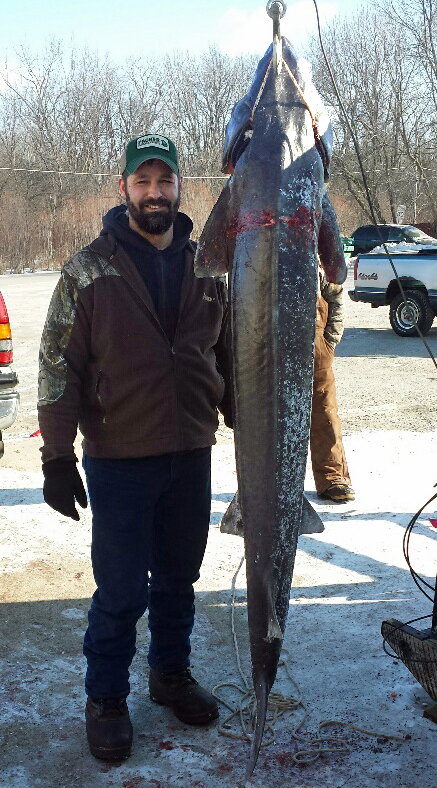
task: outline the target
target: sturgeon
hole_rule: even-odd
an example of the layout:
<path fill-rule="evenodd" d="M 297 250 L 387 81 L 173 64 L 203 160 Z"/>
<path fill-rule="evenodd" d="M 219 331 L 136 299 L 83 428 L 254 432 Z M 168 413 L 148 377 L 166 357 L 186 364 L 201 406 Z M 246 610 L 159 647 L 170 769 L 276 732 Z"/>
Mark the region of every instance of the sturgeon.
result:
<path fill-rule="evenodd" d="M 237 103 L 227 126 L 223 158 L 223 172 L 233 172 L 212 211 L 199 240 L 195 263 L 197 277 L 229 275 L 231 349 L 235 443 L 239 503 L 244 530 L 247 585 L 247 604 L 253 683 L 257 702 L 256 722 L 246 776 L 249 780 L 257 760 L 265 724 L 268 696 L 276 675 L 289 605 L 289 597 L 298 537 L 302 524 L 303 494 L 309 437 L 319 257 L 329 281 L 343 283 L 347 274 L 338 224 L 325 188 L 332 149 L 332 130 L 325 108 L 312 83 L 308 64 L 296 57 L 287 38 L 281 38 L 283 63 L 275 67 L 273 44 L 259 63 L 249 93 Z M 284 64 L 290 69 L 301 91 L 294 84 Z"/>

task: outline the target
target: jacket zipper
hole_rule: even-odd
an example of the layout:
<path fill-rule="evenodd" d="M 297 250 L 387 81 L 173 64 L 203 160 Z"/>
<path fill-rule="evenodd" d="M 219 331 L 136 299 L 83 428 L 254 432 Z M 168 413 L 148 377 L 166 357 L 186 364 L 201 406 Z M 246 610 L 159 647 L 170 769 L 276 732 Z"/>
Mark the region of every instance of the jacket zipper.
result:
<path fill-rule="evenodd" d="M 100 390 L 100 386 L 102 377 L 102 370 L 99 370 L 95 386 L 95 391 L 96 397 L 102 411 L 102 416 L 103 416 L 102 420 L 103 424 L 107 424 L 106 417 L 106 412 L 103 401 L 102 395 Z"/>
<path fill-rule="evenodd" d="M 182 446 L 182 432 L 181 425 L 179 399 L 177 389 L 177 380 L 176 357 L 176 351 L 174 346 L 176 341 L 179 321 L 179 316 L 176 328 L 172 343 L 170 343 L 172 357 L 173 361 L 174 385 L 175 416 L 176 424 L 178 431 L 178 436 L 179 446 Z"/>

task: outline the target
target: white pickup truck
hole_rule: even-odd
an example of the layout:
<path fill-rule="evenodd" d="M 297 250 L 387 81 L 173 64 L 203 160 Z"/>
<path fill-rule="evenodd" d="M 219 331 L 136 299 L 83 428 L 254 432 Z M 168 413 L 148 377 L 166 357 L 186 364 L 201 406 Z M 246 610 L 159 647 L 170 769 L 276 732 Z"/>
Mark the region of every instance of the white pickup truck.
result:
<path fill-rule="evenodd" d="M 377 247 L 369 253 L 357 255 L 354 262 L 354 289 L 347 292 L 353 301 L 368 303 L 374 308 L 384 305 L 389 305 L 389 316 L 391 327 L 400 336 L 417 336 L 415 322 L 424 336 L 429 332 L 437 311 L 437 240 L 435 245 L 395 244 L 388 244 L 387 247 L 405 292 L 406 304 L 402 297 L 397 280 L 383 247 Z"/>

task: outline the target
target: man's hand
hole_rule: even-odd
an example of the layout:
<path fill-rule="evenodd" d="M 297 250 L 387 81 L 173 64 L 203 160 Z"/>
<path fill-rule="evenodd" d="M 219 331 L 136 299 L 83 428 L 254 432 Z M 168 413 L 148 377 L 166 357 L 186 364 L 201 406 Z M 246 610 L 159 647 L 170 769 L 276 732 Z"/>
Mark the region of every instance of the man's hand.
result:
<path fill-rule="evenodd" d="M 78 522 L 80 518 L 75 506 L 75 500 L 83 508 L 87 508 L 87 499 L 86 492 L 79 473 L 76 466 L 76 461 L 72 459 L 60 458 L 43 463 L 42 467 L 44 476 L 43 495 L 45 501 L 49 506 L 63 515 L 71 518 Z"/>

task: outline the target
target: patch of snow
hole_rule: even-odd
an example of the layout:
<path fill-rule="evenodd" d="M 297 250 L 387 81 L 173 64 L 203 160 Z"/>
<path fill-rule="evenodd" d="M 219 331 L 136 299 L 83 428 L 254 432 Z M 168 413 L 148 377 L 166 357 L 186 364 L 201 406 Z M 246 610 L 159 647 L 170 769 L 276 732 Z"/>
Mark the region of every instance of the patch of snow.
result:
<path fill-rule="evenodd" d="M 420 251 L 424 251 L 437 250 L 437 244 L 419 244 L 406 242 L 394 243 L 385 243 L 385 245 L 391 255 L 392 252 L 397 254 L 404 253 L 417 253 Z M 383 245 L 380 245 L 365 254 L 372 254 L 385 255 L 386 253 Z"/>
<path fill-rule="evenodd" d="M 60 612 L 62 616 L 68 619 L 74 620 L 78 619 L 82 619 L 86 616 L 85 615 L 84 611 L 78 608 L 67 608 Z"/>

